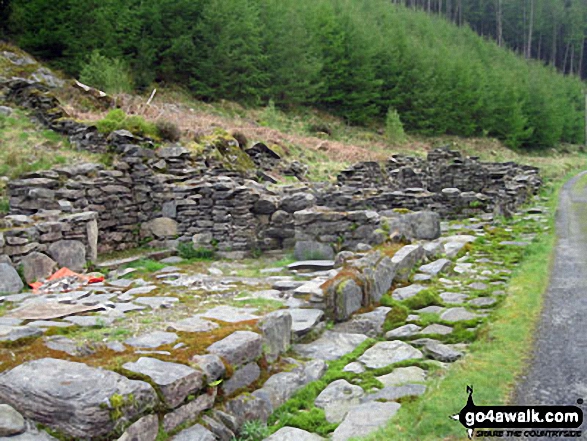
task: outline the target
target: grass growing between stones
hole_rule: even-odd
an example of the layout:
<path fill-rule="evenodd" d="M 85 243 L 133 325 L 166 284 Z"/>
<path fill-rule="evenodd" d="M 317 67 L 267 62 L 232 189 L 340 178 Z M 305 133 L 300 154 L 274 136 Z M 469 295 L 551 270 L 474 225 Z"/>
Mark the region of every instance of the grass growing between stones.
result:
<path fill-rule="evenodd" d="M 417 400 L 403 405 L 394 419 L 383 429 L 365 438 L 364 441 L 415 440 L 455 440 L 466 439 L 466 433 L 460 424 L 448 418 L 450 414 L 458 413 L 466 402 L 466 385 L 474 385 L 476 405 L 505 405 L 510 398 L 517 378 L 525 368 L 532 346 L 532 339 L 542 305 L 542 295 L 548 284 L 549 266 L 555 239 L 554 234 L 545 234 L 524 250 L 525 257 L 514 272 L 510 283 L 507 288 L 508 295 L 503 304 L 493 313 L 491 321 L 478 330 L 479 339 L 469 346 L 470 354 L 454 364 L 444 377 L 430 383 L 426 394 Z M 503 261 L 506 268 L 520 261 L 521 251 L 509 252 L 503 247 L 488 245 L 486 251 L 492 251 Z M 562 183 L 558 182 L 557 189 L 550 194 L 549 206 L 554 209 Z M 500 233 L 491 241 L 494 245 L 500 238 Z M 547 225 L 553 228 L 552 214 Z"/>

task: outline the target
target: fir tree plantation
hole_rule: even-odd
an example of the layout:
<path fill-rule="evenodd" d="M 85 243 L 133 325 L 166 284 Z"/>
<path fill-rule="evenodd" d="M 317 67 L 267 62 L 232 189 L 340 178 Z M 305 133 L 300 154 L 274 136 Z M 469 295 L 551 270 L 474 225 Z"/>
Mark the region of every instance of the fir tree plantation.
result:
<path fill-rule="evenodd" d="M 387 114 L 398 115 L 406 131 L 431 135 L 494 136 L 514 147 L 549 147 L 561 142 L 583 142 L 583 83 L 575 76 L 564 76 L 539 61 L 527 60 L 504 46 L 520 49 L 520 44 L 504 24 L 500 44 L 480 37 L 467 26 L 458 27 L 443 18 L 425 12 L 428 4 L 462 23 L 469 20 L 478 29 L 497 29 L 494 15 L 489 25 L 488 6 L 475 5 L 479 0 L 452 0 L 439 7 L 439 0 L 417 3 L 423 10 L 413 10 L 386 0 L 109 0 L 63 0 L 57 3 L 44 0 L 1 0 L 5 37 L 56 66 L 98 87 L 116 90 L 150 88 L 154 82 L 186 86 L 196 97 L 206 100 L 228 99 L 256 105 L 272 101 L 280 107 L 311 106 L 339 115 L 354 125 L 384 120 Z M 525 55 L 546 55 L 546 45 L 557 52 L 552 63 L 560 66 L 560 42 L 546 42 L 544 16 L 537 13 L 540 0 L 529 0 L 534 7 L 535 34 L 530 33 L 528 17 L 520 30 L 526 37 Z M 525 5 L 503 0 L 504 18 Z M 573 42 L 563 68 L 583 51 Z M 565 71 L 577 72 L 578 61 Z M 115 79 L 129 78 L 121 86 Z M 508 18 L 510 26 L 518 27 Z"/>

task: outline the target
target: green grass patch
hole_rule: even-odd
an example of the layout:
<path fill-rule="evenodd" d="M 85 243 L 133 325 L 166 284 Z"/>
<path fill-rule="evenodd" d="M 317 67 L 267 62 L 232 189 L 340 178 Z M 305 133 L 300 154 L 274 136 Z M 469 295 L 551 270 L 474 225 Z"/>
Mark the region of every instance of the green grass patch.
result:
<path fill-rule="evenodd" d="M 146 272 L 155 272 L 161 270 L 169 265 L 150 259 L 141 259 L 134 262 L 124 265 L 124 268 L 134 268 Z"/>

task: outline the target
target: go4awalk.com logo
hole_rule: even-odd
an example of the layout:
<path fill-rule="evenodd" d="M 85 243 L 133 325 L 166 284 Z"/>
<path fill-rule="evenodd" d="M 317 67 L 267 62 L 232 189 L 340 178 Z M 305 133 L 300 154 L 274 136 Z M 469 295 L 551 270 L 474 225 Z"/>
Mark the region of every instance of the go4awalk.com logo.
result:
<path fill-rule="evenodd" d="M 566 438 L 581 438 L 581 430 L 576 430 L 583 424 L 583 412 L 578 406 L 475 406 L 473 399 L 473 386 L 467 386 L 468 399 L 466 404 L 459 413 L 450 417 L 455 420 L 460 422 L 467 430 L 468 435 L 471 440 L 474 433 L 476 437 L 520 437 L 531 438 L 536 437 L 557 439 Z M 479 430 L 475 428 L 482 428 L 490 430 Z M 580 398 L 578 404 L 584 403 Z"/>

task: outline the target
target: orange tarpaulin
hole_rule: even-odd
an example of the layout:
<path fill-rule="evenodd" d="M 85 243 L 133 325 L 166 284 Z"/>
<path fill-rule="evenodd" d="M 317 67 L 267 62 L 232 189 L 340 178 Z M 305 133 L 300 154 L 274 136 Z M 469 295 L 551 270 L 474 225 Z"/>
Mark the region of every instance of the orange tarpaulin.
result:
<path fill-rule="evenodd" d="M 81 281 L 86 283 L 84 284 L 98 283 L 104 281 L 104 276 L 100 276 L 84 275 L 76 273 L 69 269 L 64 267 L 60 269 L 49 277 L 46 281 L 51 281 L 67 277 L 77 277 Z M 43 282 L 35 282 L 28 285 L 35 291 L 43 286 Z"/>

